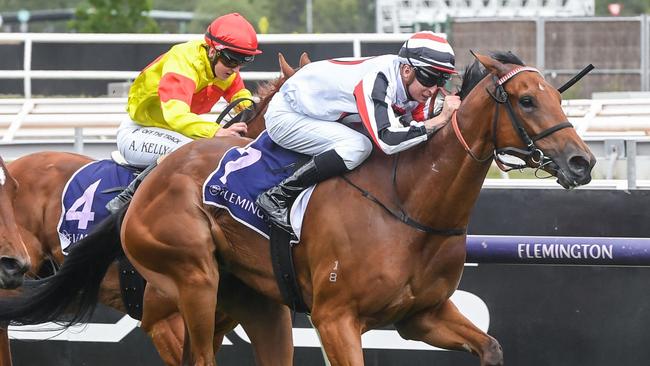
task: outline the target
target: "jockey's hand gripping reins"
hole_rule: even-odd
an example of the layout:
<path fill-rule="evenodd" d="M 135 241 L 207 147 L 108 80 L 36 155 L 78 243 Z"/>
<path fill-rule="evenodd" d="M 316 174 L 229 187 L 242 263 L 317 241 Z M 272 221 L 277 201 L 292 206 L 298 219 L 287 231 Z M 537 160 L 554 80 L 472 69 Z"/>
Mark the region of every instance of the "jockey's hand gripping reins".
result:
<path fill-rule="evenodd" d="M 254 99 L 246 97 L 242 97 L 234 100 L 229 103 L 219 115 L 216 121 L 216 124 L 221 125 L 224 118 L 228 115 L 231 110 L 241 103 L 245 101 L 250 101 L 253 105 L 238 114 L 233 118 L 225 123 L 222 127 L 224 129 L 229 127 L 233 124 L 240 121 L 244 119 L 246 112 L 255 109 L 256 102 Z"/>

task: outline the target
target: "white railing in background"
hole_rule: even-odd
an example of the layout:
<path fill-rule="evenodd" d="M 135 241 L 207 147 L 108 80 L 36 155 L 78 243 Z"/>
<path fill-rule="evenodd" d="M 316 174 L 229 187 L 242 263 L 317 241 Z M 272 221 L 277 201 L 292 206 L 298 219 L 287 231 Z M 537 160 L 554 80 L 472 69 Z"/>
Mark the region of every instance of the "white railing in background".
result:
<path fill-rule="evenodd" d="M 35 43 L 113 43 L 117 44 L 142 43 L 150 44 L 155 43 L 171 44 L 184 42 L 193 39 L 200 39 L 204 36 L 197 34 L 102 34 L 68 33 L 0 33 L 0 43 L 24 43 L 24 55 L 23 70 L 0 70 L 0 79 L 23 79 L 24 85 L 24 96 L 28 99 L 32 97 L 31 86 L 32 79 L 73 79 L 96 80 L 133 80 L 141 70 L 125 71 L 86 70 L 82 71 L 72 70 L 32 70 L 32 48 Z M 361 49 L 361 42 L 402 42 L 408 38 L 409 34 L 373 34 L 356 33 L 352 34 L 263 34 L 258 36 L 260 44 L 295 43 L 351 43 L 354 57 L 362 56 Z M 251 72 L 244 71 L 241 76 L 246 80 L 256 81 L 273 79 L 279 75 L 279 71 Z"/>
<path fill-rule="evenodd" d="M 97 158 L 106 158 L 115 147 L 115 135 L 120 122 L 128 116 L 125 110 L 126 98 L 23 98 L 19 99 L 0 99 L 0 151 L 5 159 L 11 160 L 32 152 L 46 150 L 73 151 Z M 626 177 L 626 189 L 633 189 L 640 185 L 648 189 L 647 184 L 638 182 L 650 179 L 650 112 L 650 98 L 624 98 L 620 99 L 569 100 L 562 103 L 565 113 L 598 158 L 602 176 L 610 181 L 617 177 Z M 217 103 L 210 114 L 205 116 L 206 120 L 215 120 L 217 115 L 224 107 L 224 103 Z"/>

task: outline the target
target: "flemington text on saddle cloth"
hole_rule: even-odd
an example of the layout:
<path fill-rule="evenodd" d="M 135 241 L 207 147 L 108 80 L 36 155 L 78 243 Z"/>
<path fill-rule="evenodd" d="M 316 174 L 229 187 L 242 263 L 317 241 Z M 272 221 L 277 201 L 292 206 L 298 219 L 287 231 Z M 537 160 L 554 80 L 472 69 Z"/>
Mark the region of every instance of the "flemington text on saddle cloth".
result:
<path fill-rule="evenodd" d="M 269 226 L 265 220 L 265 215 L 254 202 L 258 195 L 276 185 L 294 172 L 298 162 L 306 156 L 283 148 L 273 142 L 265 130 L 257 139 L 244 147 L 233 147 L 226 152 L 215 170 L 208 176 L 203 186 L 203 203 L 226 209 L 233 218 L 265 237 L 269 239 Z M 291 212 L 291 220 L 294 230 L 299 238 L 303 214 L 309 197 L 313 189 L 308 189 L 302 193 L 293 206 Z"/>

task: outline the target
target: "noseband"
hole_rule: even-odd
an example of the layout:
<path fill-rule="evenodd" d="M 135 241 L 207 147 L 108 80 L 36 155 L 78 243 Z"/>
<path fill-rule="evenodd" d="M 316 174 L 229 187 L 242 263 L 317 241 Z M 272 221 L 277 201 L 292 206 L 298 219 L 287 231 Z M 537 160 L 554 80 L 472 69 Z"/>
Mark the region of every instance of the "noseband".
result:
<path fill-rule="evenodd" d="M 542 150 L 535 145 L 535 142 L 548 136 L 560 130 L 574 126 L 569 122 L 562 122 L 541 132 L 533 137 L 529 136 L 520 120 L 515 114 L 508 95 L 503 86 L 509 80 L 519 73 L 526 71 L 536 72 L 541 74 L 538 70 L 532 67 L 522 66 L 512 70 L 500 78 L 493 77 L 495 88 L 494 93 L 486 88 L 487 93 L 496 101 L 497 105 L 493 120 L 492 133 L 492 137 L 494 149 L 489 155 L 483 158 L 477 157 L 471 149 L 463 137 L 459 128 L 457 119 L 456 112 L 452 115 L 452 125 L 455 133 L 460 143 L 471 157 L 478 162 L 485 162 L 494 157 L 496 163 L 502 170 L 507 171 L 515 169 L 520 169 L 530 166 L 538 169 L 552 162 L 551 158 L 545 156 Z M 525 149 L 510 147 L 499 148 L 497 138 L 497 124 L 499 117 L 499 105 L 504 105 L 509 116 L 514 129 L 526 147 Z M 528 164 L 514 164 L 502 160 L 501 155 L 512 155 L 522 158 Z"/>

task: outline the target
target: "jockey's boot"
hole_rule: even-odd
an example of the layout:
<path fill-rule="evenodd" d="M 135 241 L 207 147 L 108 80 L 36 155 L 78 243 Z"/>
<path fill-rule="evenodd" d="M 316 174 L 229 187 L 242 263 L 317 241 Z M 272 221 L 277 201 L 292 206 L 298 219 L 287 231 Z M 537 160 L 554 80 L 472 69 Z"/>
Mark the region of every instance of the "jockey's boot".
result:
<path fill-rule="evenodd" d="M 335 150 L 330 150 L 316 156 L 279 184 L 263 193 L 257 198 L 256 203 L 267 215 L 272 224 L 276 225 L 289 233 L 293 233 L 289 220 L 289 207 L 302 191 L 315 184 L 331 177 L 339 175 L 349 171 L 341 157 L 337 154 Z"/>
<path fill-rule="evenodd" d="M 154 162 L 146 168 L 139 174 L 136 177 L 126 188 L 125 190 L 120 193 L 114 198 L 107 203 L 105 207 L 110 213 L 114 213 L 126 205 L 130 202 L 136 190 L 141 183 L 148 174 L 157 166 L 157 162 Z"/>

